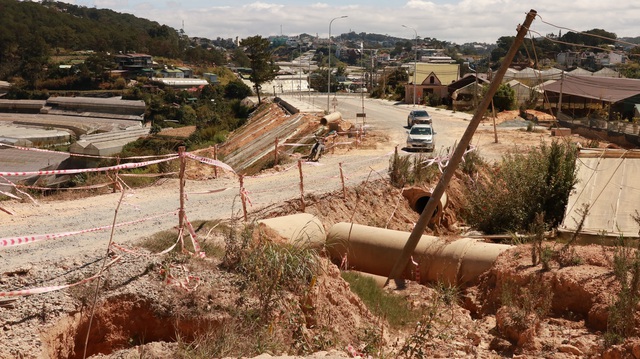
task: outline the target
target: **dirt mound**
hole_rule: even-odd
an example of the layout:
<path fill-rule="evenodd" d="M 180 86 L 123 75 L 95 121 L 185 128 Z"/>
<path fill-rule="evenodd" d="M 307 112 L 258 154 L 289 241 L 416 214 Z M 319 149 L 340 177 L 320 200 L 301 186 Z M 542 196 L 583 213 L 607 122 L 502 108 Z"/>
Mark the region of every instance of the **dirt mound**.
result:
<path fill-rule="evenodd" d="M 625 358 L 636 345 L 631 341 L 620 347 L 605 348 L 598 333 L 606 331 L 610 322 L 610 307 L 616 299 L 620 286 L 614 275 L 614 248 L 595 245 L 585 246 L 565 246 L 561 244 L 543 244 L 553 256 L 548 263 L 548 268 L 544 268 L 542 263 L 534 265 L 532 261 L 532 245 L 520 245 L 501 254 L 490 271 L 484 274 L 479 285 L 467 291 L 465 305 L 474 317 L 481 318 L 495 315 L 496 325 L 495 330 L 496 338 L 507 341 L 500 346 L 503 354 L 518 353 L 528 356 L 540 353 L 558 351 L 570 354 L 589 357 L 606 353 L 622 353 Z M 563 257 L 570 262 L 561 266 L 558 261 Z M 640 323 L 636 318 L 634 327 Z"/>

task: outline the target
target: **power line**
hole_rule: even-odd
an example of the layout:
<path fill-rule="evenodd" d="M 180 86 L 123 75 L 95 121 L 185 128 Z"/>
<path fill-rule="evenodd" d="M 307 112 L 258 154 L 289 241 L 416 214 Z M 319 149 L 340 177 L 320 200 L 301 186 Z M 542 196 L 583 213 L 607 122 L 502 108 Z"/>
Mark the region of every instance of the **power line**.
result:
<path fill-rule="evenodd" d="M 531 32 L 539 35 L 539 36 L 544 38 L 552 42 L 571 46 L 589 48 L 610 52 L 614 52 L 614 50 L 595 46 L 580 44 L 567 42 L 553 39 L 539 33 L 539 32 L 532 30 L 528 30 Z"/>
<path fill-rule="evenodd" d="M 539 18 L 542 23 L 561 29 L 567 30 L 587 36 L 595 37 L 598 38 L 610 41 L 614 41 L 613 42 L 626 44 L 635 47 L 639 45 L 621 40 L 620 40 L 599 35 L 575 30 L 550 23 L 543 20 L 539 13 L 536 16 Z"/>

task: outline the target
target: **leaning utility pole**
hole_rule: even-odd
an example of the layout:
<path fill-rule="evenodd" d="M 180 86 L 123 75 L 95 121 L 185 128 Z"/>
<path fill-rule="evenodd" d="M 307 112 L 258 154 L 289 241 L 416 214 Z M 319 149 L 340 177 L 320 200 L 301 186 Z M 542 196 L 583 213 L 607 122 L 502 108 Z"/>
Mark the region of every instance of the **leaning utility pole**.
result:
<path fill-rule="evenodd" d="M 394 280 L 398 288 L 404 287 L 404 278 L 402 278 L 402 273 L 407 265 L 411 256 L 415 249 L 435 211 L 436 207 L 445 191 L 454 173 L 461 161 L 463 155 L 470 143 L 475 131 L 499 86 L 518 49 L 522 43 L 537 12 L 531 9 L 526 18 L 523 25 L 517 27 L 517 35 L 502 64 L 491 82 L 487 93 L 468 126 L 443 173 L 426 206 L 420 216 L 406 243 L 400 256 L 394 265 L 385 284 L 386 287 L 390 280 Z"/>

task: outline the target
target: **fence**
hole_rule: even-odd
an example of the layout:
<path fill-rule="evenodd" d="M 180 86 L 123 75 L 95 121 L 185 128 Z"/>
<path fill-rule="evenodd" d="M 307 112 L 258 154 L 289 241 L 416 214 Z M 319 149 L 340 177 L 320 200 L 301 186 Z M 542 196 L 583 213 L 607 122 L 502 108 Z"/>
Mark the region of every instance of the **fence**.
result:
<path fill-rule="evenodd" d="M 372 170 L 370 163 L 379 163 L 383 160 L 388 163 L 389 153 L 380 156 L 364 158 L 347 164 L 339 161 L 336 175 L 328 176 L 325 170 L 318 171 L 310 178 L 304 177 L 309 169 L 318 168 L 322 164 L 299 160 L 278 172 L 247 176 L 236 174 L 232 168 L 217 159 L 205 157 L 193 152 L 187 152 L 182 147 L 177 154 L 123 158 L 113 157 L 105 157 L 101 159 L 111 159 L 117 161 L 117 165 L 97 168 L 56 170 L 25 172 L 0 172 L 0 178 L 6 182 L 0 184 L 0 188 L 9 187 L 16 190 L 15 194 L 0 190 L 0 193 L 16 199 L 38 202 L 28 194 L 28 190 L 42 190 L 46 188 L 19 185 L 10 181 L 10 177 L 21 176 L 76 174 L 91 172 L 107 172 L 111 181 L 97 185 L 74 188 L 74 190 L 86 190 L 111 186 L 124 194 L 126 186 L 120 177 L 131 176 L 150 176 L 146 174 L 125 174 L 122 170 L 133 169 L 173 161 L 179 161 L 179 186 L 176 190 L 179 194 L 179 207 L 175 210 L 163 211 L 159 213 L 138 213 L 141 217 L 116 223 L 115 218 L 111 224 L 43 234 L 30 234 L 0 238 L 0 250 L 8 249 L 46 241 L 110 230 L 112 231 L 116 228 L 170 220 L 177 215 L 179 236 L 173 246 L 156 254 L 161 255 L 169 252 L 178 245 L 185 251 L 194 256 L 203 257 L 204 253 L 200 249 L 199 240 L 187 214 L 187 195 L 198 195 L 207 196 L 232 190 L 236 193 L 234 198 L 239 198 L 242 204 L 242 219 L 248 221 L 248 207 L 252 205 L 252 196 L 258 194 L 247 189 L 247 183 L 264 181 L 268 179 L 270 183 L 280 185 L 262 191 L 279 192 L 292 191 L 294 186 L 284 177 L 294 177 L 293 173 L 297 172 L 299 210 L 304 211 L 306 206 L 305 199 L 309 192 L 304 190 L 307 184 L 330 183 L 333 188 L 341 188 L 342 197 L 346 197 L 346 186 L 358 182 L 358 176 L 349 177 L 349 172 L 364 172 L 363 168 L 370 168 L 369 176 Z M 221 170 L 228 174 L 226 181 L 221 177 L 213 181 L 222 183 L 223 187 L 201 191 L 187 192 L 185 188 L 185 174 L 187 161 L 195 161 Z M 0 298 L 11 298 L 60 290 L 81 284 L 99 277 L 99 273 L 89 278 L 71 284 L 15 290 L 7 292 L 0 292 Z M 448 161 L 448 154 L 426 160 L 424 165 L 438 165 L 441 171 Z M 131 251 L 121 244 L 115 243 L 110 239 L 108 247 L 114 251 L 125 252 Z M 0 208 L 7 214 L 12 215 L 9 203 Z M 190 250 L 185 249 L 184 236 L 190 237 Z M 46 150 L 8 146 L 26 151 L 48 151 Z M 187 288 L 184 281 L 174 280 L 173 284 Z M 115 265 L 116 259 L 108 265 Z M 175 174 L 171 172 L 157 175 Z M 84 216 L 92 216 L 88 211 Z"/>

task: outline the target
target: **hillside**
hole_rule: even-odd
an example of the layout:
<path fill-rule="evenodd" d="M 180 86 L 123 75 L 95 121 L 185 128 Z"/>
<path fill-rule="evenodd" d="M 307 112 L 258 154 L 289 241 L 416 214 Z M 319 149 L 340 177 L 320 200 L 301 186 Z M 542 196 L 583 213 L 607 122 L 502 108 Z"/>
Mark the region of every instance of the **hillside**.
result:
<path fill-rule="evenodd" d="M 0 79 L 5 80 L 12 76 L 19 75 L 26 79 L 30 79 L 30 72 L 40 73 L 40 67 L 47 63 L 48 57 L 61 53 L 80 51 L 88 54 L 96 53 L 141 52 L 155 56 L 177 58 L 186 44 L 176 30 L 164 25 L 128 14 L 122 14 L 109 10 L 84 7 L 61 2 L 50 1 L 34 2 L 30 1 L 0 0 L 0 11 L 2 18 L 0 25 Z"/>

